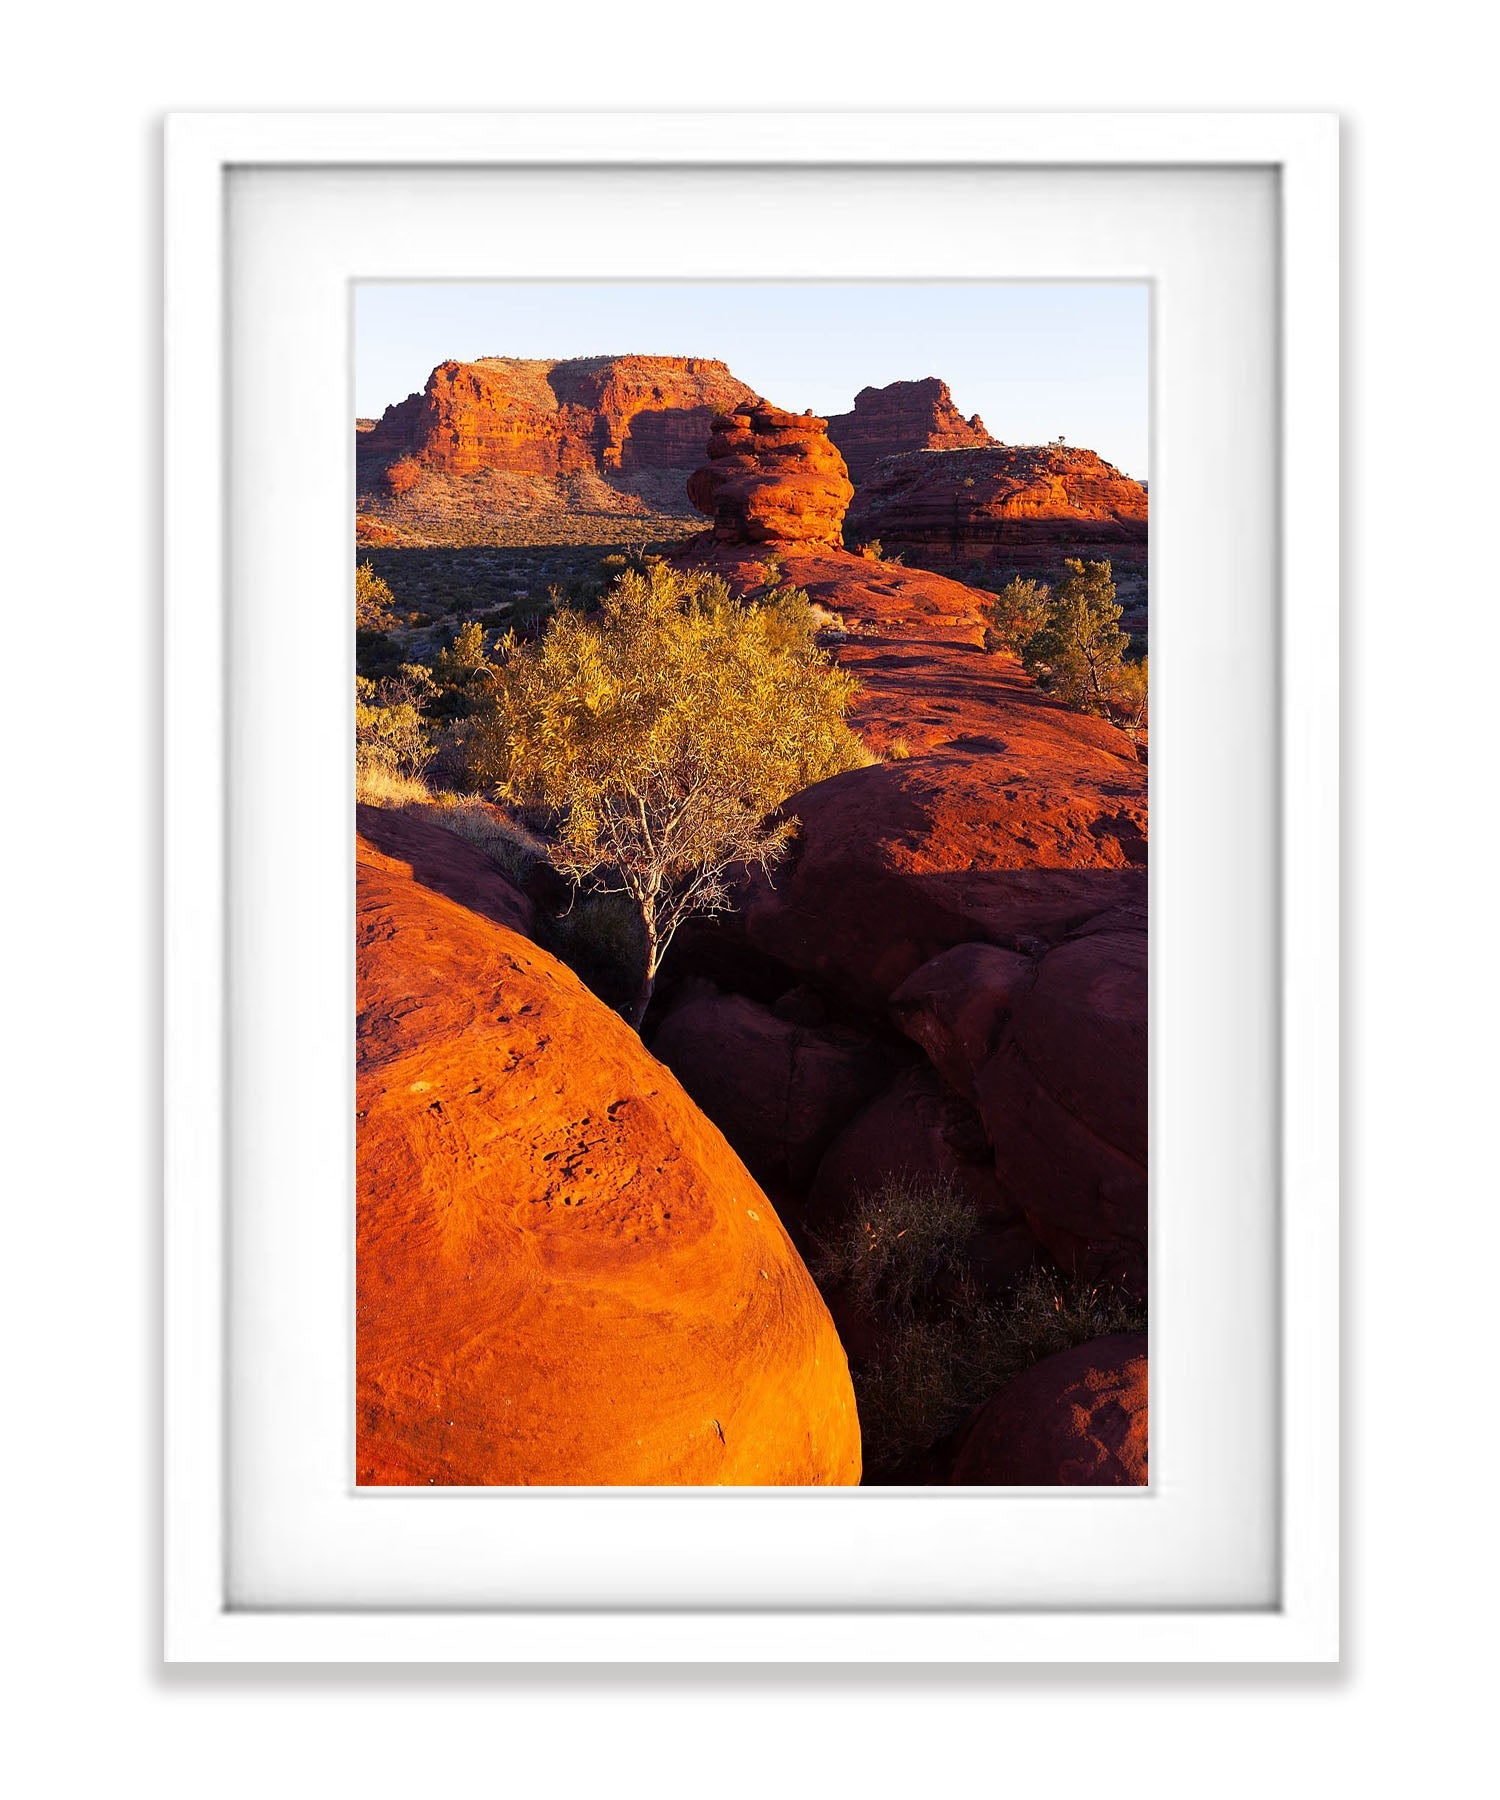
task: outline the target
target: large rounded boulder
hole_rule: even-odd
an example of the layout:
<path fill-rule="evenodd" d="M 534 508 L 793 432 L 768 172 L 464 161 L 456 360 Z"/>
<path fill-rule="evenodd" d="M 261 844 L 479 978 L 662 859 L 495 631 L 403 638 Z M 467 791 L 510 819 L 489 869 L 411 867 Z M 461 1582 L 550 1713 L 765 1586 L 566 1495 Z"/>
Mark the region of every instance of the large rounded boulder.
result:
<path fill-rule="evenodd" d="M 357 1480 L 367 1485 L 853 1484 L 860 1478 L 860 1438 L 846 1360 L 828 1312 L 775 1213 L 724 1138 L 629 1028 L 523 932 L 442 893 L 450 858 L 462 864 L 454 883 L 473 878 L 469 847 L 436 832 L 392 855 L 362 840 L 358 857 Z"/>

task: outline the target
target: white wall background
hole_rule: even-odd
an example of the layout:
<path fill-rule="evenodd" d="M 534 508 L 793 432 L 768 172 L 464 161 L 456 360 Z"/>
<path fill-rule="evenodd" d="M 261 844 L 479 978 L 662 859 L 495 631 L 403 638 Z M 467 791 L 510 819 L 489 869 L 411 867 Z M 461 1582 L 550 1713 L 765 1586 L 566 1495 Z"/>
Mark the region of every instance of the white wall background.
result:
<path fill-rule="evenodd" d="M 889 14 L 782 0 L 529 9 L 273 1 L 231 10 L 158 3 L 27 10 L 7 28 L 5 430 L 0 436 L 10 817 L 6 823 L 3 1256 L 7 1765 L 30 1761 L 18 1791 L 67 1797 L 138 1785 L 153 1794 L 895 1793 L 913 1790 L 1253 1795 L 1347 1790 L 1361 1781 L 1444 1793 L 1484 1767 L 1493 1590 L 1495 887 L 1488 653 L 1496 384 L 1492 292 L 1493 119 L 1477 9 L 1441 0 L 1415 13 L 1352 12 L 1335 0 L 1271 0 L 1239 13 L 1172 0 L 1127 9 L 1081 0 L 1063 11 L 966 4 Z M 156 899 L 159 757 L 159 114 L 174 107 L 658 106 L 1337 107 L 1346 117 L 1347 660 L 1349 971 L 1347 1646 L 1340 1671 L 683 1672 L 679 1674 L 161 1670 L 157 1660 Z"/>

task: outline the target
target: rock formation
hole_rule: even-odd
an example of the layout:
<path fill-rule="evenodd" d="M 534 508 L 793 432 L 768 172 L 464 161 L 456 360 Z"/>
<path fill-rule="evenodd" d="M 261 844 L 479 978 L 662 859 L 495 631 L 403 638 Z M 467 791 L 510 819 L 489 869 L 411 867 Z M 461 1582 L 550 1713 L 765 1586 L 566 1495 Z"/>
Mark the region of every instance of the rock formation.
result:
<path fill-rule="evenodd" d="M 714 520 L 713 537 L 725 545 L 773 542 L 837 544 L 853 490 L 843 459 L 826 434 L 826 421 L 810 414 L 796 415 L 757 402 L 715 416 L 705 464 L 689 479 L 688 496 L 694 507 Z"/>
<path fill-rule="evenodd" d="M 1042 1360 L 1008 1383 L 967 1425 L 949 1477 L 954 1485 L 1145 1485 L 1148 1480 L 1148 1382 L 1147 1341 L 1143 1335 L 1130 1333 L 1101 1338 Z"/>
<path fill-rule="evenodd" d="M 814 786 L 786 803 L 800 830 L 775 877 L 746 879 L 737 912 L 694 932 L 675 954 L 683 973 L 697 969 L 775 1009 L 781 990 L 813 990 L 839 1022 L 884 1043 L 896 1069 L 889 1104 L 907 1115 L 922 1167 L 960 1173 L 998 1231 L 1018 1217 L 1066 1269 L 1143 1294 L 1146 1275 L 1146 769 L 1121 731 L 1048 700 L 1010 656 L 984 652 L 984 594 L 942 576 L 819 547 L 787 546 L 783 574 L 838 620 L 827 641 L 840 663 L 862 682 L 851 721 L 881 761 Z M 813 1217 L 845 1199 L 895 1145 L 872 1116 L 859 1143 L 832 1142 L 801 1206 Z M 723 546 L 696 554 L 738 588 L 753 590 L 765 575 L 751 550 Z M 737 1095 L 745 1062 L 728 1056 L 702 1103 L 717 1117 L 752 1103 Z M 944 1109 L 901 1074 L 924 1062 L 950 1093 Z M 974 1180 L 975 1145 L 994 1179 Z"/>
<path fill-rule="evenodd" d="M 469 845 L 432 827 L 361 810 L 358 879 L 357 1479 L 363 1484 L 849 1484 L 860 1478 L 859 1434 L 845 1358 L 827 1311 L 771 1206 L 715 1128 L 626 1026 L 525 934 L 529 906 Z"/>
<path fill-rule="evenodd" d="M 843 455 L 855 485 L 862 484 L 876 463 L 887 457 L 913 451 L 989 447 L 995 443 L 977 414 L 966 420 L 953 403 L 948 384 L 933 376 L 922 380 L 897 381 L 880 388 L 866 387 L 855 396 L 853 411 L 829 418 L 828 435 Z"/>
<path fill-rule="evenodd" d="M 359 435 L 361 464 L 392 465 L 407 456 L 426 469 L 464 474 L 490 469 L 522 474 L 555 475 L 584 471 L 672 470 L 686 476 L 699 462 L 714 412 L 756 398 L 721 362 L 697 358 L 622 356 L 547 361 L 500 357 L 445 362 L 432 371 L 424 391 L 388 408 L 374 428 Z"/>
<path fill-rule="evenodd" d="M 890 1062 L 868 1037 L 842 1027 L 818 1029 L 781 1017 L 747 997 L 720 994 L 706 982 L 688 986 L 653 1037 L 653 1050 L 677 1075 L 690 1095 L 712 1110 L 716 1123 L 759 1179 L 779 1187 L 804 1188 L 816 1172 L 825 1150 L 843 1125 L 882 1087 L 890 1072 Z"/>
<path fill-rule="evenodd" d="M 847 534 L 852 541 L 878 540 L 887 551 L 899 548 L 908 562 L 943 572 L 974 568 L 1054 579 L 1065 557 L 1111 560 L 1126 613 L 1144 614 L 1148 531 L 1147 489 L 1088 450 L 1046 445 L 914 452 L 890 458 L 866 475 L 848 515 Z M 1125 621 L 1140 630 L 1141 617 Z"/>

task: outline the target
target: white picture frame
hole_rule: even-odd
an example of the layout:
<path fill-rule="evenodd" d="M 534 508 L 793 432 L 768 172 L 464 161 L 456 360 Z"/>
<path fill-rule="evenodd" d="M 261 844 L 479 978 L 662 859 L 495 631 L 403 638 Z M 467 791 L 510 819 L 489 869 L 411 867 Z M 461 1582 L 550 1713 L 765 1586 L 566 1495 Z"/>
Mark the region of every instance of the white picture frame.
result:
<path fill-rule="evenodd" d="M 177 1661 L 1330 1661 L 1338 1656 L 1338 122 L 1326 114 L 179 114 L 167 124 L 166 267 L 166 1657 Z M 1247 169 L 1270 171 L 1278 188 L 1279 408 L 1279 1260 L 1274 1305 L 1263 1323 L 1279 1374 L 1275 1595 L 1266 1604 L 867 1606 L 237 1604 L 230 1589 L 231 1042 L 227 856 L 233 795 L 225 719 L 231 551 L 227 194 L 236 171 L 293 169 Z"/>

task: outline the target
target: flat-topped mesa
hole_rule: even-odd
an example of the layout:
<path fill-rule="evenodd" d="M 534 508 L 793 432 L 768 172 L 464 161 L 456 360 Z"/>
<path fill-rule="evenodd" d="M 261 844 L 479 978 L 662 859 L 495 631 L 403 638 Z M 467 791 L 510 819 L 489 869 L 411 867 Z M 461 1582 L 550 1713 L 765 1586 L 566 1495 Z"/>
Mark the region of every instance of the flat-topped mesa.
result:
<path fill-rule="evenodd" d="M 713 537 L 722 544 L 777 542 L 840 544 L 844 515 L 855 493 L 842 456 L 827 435 L 827 421 L 810 414 L 792 414 L 759 402 L 743 404 L 713 417 L 707 463 L 695 471 L 688 483 L 688 498 L 696 509 L 714 519 Z"/>
<path fill-rule="evenodd" d="M 411 459 L 429 469 L 462 475 L 490 468 L 511 473 L 553 475 L 592 471 L 675 470 L 687 474 L 700 458 L 702 440 L 716 411 L 756 398 L 720 361 L 698 358 L 625 355 L 555 361 L 501 357 L 443 363 L 433 370 L 422 392 L 388 408 L 373 429 L 359 434 L 360 458 Z"/>
<path fill-rule="evenodd" d="M 996 443 L 977 414 L 967 420 L 955 407 L 948 384 L 934 376 L 920 380 L 898 381 L 882 387 L 866 387 L 856 395 L 852 412 L 829 418 L 828 435 L 842 452 L 855 484 L 862 483 L 876 463 L 887 457 L 913 451 L 993 447 Z"/>

